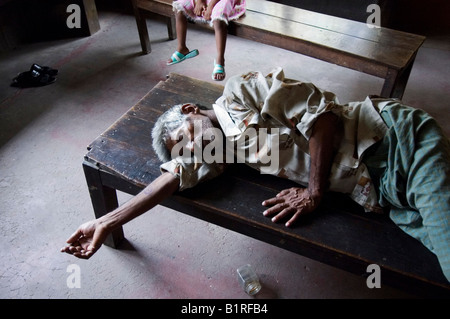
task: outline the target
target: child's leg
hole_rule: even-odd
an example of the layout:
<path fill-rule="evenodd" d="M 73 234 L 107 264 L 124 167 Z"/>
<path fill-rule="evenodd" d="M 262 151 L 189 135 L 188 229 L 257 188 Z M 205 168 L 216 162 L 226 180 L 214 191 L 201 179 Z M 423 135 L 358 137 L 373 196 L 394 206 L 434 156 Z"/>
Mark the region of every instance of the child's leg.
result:
<path fill-rule="evenodd" d="M 224 21 L 216 19 L 213 23 L 214 24 L 215 36 L 217 52 L 216 63 L 222 66 L 226 65 L 225 64 L 225 54 L 227 35 L 227 25 Z M 226 74 L 222 73 L 215 73 L 214 75 L 214 79 L 217 80 L 223 80 Z"/>
<path fill-rule="evenodd" d="M 188 54 L 190 52 L 186 45 L 187 31 L 187 19 L 183 12 L 180 11 L 175 14 L 176 20 L 176 28 L 178 45 L 177 47 L 177 51 L 184 55 Z M 172 62 L 172 59 L 169 59 L 167 63 Z"/>
<path fill-rule="evenodd" d="M 176 29 L 177 33 L 178 45 L 177 51 L 183 54 L 187 54 L 189 51 L 186 45 L 187 27 L 187 19 L 183 12 L 179 11 L 181 12 L 176 13 Z"/>

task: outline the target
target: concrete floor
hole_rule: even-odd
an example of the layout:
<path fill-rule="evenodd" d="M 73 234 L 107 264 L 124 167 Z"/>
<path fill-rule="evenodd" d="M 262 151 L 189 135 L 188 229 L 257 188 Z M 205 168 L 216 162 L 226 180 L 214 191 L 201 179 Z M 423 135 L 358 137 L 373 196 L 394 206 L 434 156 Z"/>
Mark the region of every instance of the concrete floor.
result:
<path fill-rule="evenodd" d="M 413 296 L 385 285 L 380 289 L 367 289 L 365 279 L 162 207 L 157 208 L 124 226 L 127 242 L 118 251 L 105 246 L 89 261 L 79 260 L 58 251 L 78 225 L 94 217 L 81 165 L 86 146 L 171 71 L 210 81 L 215 49 L 213 32 L 191 28 L 188 37 L 190 48 L 198 48 L 201 56 L 168 68 L 165 62 L 176 47 L 176 42 L 167 40 L 165 25 L 159 21 L 148 21 L 154 53 L 142 56 L 134 17 L 116 12 L 99 11 L 101 30 L 91 37 L 22 45 L 16 49 L 0 54 L 0 259 L 0 298 L 187 298 L 250 299 L 238 285 L 235 269 L 246 263 L 252 264 L 259 275 L 264 286 L 258 298 L 408 298 Z M 380 93 L 382 80 L 282 50 L 230 36 L 228 40 L 226 71 L 230 75 L 249 70 L 258 70 L 267 73 L 277 66 L 284 66 L 287 76 L 311 81 L 336 93 L 342 102 L 364 99 L 366 95 Z M 404 98 L 406 103 L 426 110 L 436 117 L 450 137 L 448 103 L 450 96 L 450 50 L 448 37 L 431 37 L 419 51 Z M 27 70 L 32 63 L 52 66 L 61 70 L 56 83 L 42 88 L 21 89 L 9 87 L 10 81 L 19 72 Z M 80 288 L 69 288 L 71 265 L 79 266 Z M 129 199 L 129 195 L 120 194 L 121 203 Z"/>

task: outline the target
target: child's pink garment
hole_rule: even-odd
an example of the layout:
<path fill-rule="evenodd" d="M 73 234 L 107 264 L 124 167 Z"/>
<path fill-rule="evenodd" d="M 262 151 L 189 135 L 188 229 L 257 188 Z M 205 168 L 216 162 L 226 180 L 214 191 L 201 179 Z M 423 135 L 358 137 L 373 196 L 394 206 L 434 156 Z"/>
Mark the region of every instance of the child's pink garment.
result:
<path fill-rule="evenodd" d="M 237 19 L 245 13 L 246 7 L 246 0 L 220 0 L 214 7 L 211 16 L 211 21 L 206 21 L 203 17 L 194 15 L 194 11 L 195 5 L 196 0 L 178 0 L 173 2 L 173 7 L 175 12 L 181 11 L 190 19 L 196 21 L 205 23 L 208 22 L 212 25 L 213 21 L 218 19 L 223 21 L 228 24 L 228 20 L 229 21 Z M 212 0 L 207 0 L 208 5 Z"/>

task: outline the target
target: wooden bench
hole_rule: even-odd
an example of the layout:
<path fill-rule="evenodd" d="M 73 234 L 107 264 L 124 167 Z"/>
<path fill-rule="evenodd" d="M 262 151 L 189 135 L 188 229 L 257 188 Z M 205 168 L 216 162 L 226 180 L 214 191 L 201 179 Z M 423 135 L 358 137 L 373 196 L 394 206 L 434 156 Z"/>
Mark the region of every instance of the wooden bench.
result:
<path fill-rule="evenodd" d="M 403 232 L 384 215 L 365 214 L 361 208 L 344 195 L 329 193 L 316 213 L 296 227 L 288 228 L 281 224 L 276 224 L 262 214 L 261 201 L 272 197 L 281 190 L 296 184 L 286 180 L 267 175 L 262 175 L 242 164 L 233 164 L 225 174 L 213 180 L 199 185 L 193 190 L 186 190 L 170 197 L 162 205 L 302 255 L 362 276 L 367 276 L 367 265 L 376 264 L 381 267 L 381 283 L 426 296 L 450 297 L 450 287 L 441 270 L 436 257 L 419 242 Z M 90 144 L 83 166 L 96 217 L 100 217 L 118 206 L 116 190 L 135 195 L 159 175 L 159 162 L 151 146 L 151 130 L 157 117 L 171 105 L 187 102 L 196 102 L 209 106 L 222 94 L 222 86 L 171 73 L 169 78 L 155 86 L 148 94 L 94 141 Z M 117 247 L 124 236 L 122 229 L 118 229 L 107 241 L 108 246 Z"/>
<path fill-rule="evenodd" d="M 417 53 L 426 37 L 385 28 L 369 28 L 367 24 L 292 7 L 268 1 L 256 0 L 247 0 L 247 13 L 239 20 L 229 23 L 229 33 L 233 35 L 292 51 L 331 63 L 385 79 L 380 96 L 402 98 Z M 166 17 L 170 40 L 176 38 L 174 15 L 171 4 L 173 0 L 132 0 L 142 49 L 145 54 L 151 52 L 150 42 L 146 22 L 146 14 L 150 12 Z"/>

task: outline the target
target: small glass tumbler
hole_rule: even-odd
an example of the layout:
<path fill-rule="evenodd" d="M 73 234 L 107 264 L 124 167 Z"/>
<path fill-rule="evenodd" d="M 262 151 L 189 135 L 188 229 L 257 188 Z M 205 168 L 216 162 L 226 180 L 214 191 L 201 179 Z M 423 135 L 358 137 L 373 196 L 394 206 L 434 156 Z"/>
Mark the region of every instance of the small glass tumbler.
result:
<path fill-rule="evenodd" d="M 238 279 L 245 292 L 250 295 L 254 295 L 258 293 L 261 289 L 261 285 L 259 281 L 259 279 L 257 275 L 249 264 L 242 266 L 237 269 Z"/>

